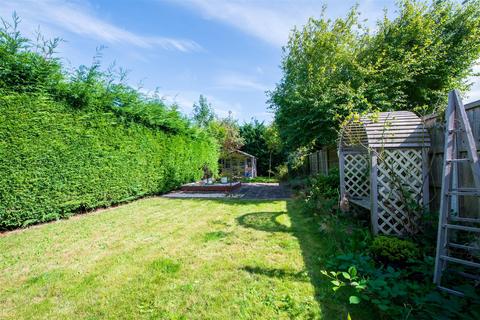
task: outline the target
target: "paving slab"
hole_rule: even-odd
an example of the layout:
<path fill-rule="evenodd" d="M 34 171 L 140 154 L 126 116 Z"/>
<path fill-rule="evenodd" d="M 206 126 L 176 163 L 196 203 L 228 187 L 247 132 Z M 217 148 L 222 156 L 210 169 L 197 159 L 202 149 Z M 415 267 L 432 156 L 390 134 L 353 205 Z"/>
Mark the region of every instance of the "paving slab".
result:
<path fill-rule="evenodd" d="M 172 198 L 208 198 L 212 199 L 221 198 L 237 198 L 253 200 L 279 200 L 290 199 L 292 195 L 291 189 L 282 184 L 276 183 L 242 183 L 241 187 L 229 193 L 227 192 L 205 192 L 183 191 L 175 191 L 165 195 L 163 197 Z"/>
<path fill-rule="evenodd" d="M 291 198 L 291 189 L 282 184 L 276 183 L 242 183 L 242 186 L 238 189 L 232 192 L 232 194 L 243 194 L 242 200 L 243 199 L 273 200 L 286 199 Z"/>

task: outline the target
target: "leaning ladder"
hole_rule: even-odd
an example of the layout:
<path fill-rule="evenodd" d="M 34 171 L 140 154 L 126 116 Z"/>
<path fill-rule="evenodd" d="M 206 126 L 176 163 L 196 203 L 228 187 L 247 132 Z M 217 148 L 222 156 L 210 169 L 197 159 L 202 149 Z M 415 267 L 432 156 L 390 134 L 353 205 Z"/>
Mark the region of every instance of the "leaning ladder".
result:
<path fill-rule="evenodd" d="M 468 260 L 460 259 L 449 255 L 451 248 L 467 250 L 478 250 L 478 248 L 462 244 L 451 242 L 449 231 L 454 230 L 461 232 L 480 233 L 480 215 L 477 211 L 475 217 L 461 217 L 458 213 L 458 197 L 463 196 L 480 196 L 480 165 L 475 142 L 469 121 L 458 91 L 454 90 L 449 93 L 448 106 L 446 112 L 446 124 L 444 154 L 443 171 L 441 195 L 441 202 L 439 216 L 438 233 L 434 277 L 434 283 L 442 290 L 452 294 L 463 296 L 462 292 L 442 286 L 442 276 L 446 269 L 448 263 L 460 264 L 464 266 L 476 268 L 480 270 L 480 263 Z M 458 185 L 458 163 L 469 163 L 472 171 L 475 187 L 473 188 L 465 188 Z M 465 140 L 467 154 L 467 158 L 459 158 L 458 140 L 462 137 L 462 133 Z M 476 278 L 476 276 L 462 272 L 460 274 L 468 278 Z"/>

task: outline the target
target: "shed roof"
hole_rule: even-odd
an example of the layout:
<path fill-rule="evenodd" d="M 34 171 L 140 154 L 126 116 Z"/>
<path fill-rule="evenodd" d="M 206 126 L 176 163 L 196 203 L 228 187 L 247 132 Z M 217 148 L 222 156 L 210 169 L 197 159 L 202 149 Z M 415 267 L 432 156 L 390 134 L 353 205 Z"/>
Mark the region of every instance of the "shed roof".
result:
<path fill-rule="evenodd" d="M 237 150 L 232 151 L 243 155 L 248 157 L 255 158 L 256 158 L 256 157 L 243 151 L 237 149 Z"/>
<path fill-rule="evenodd" d="M 404 111 L 398 111 L 394 112 L 385 112 L 369 114 L 360 118 L 360 120 L 351 120 L 347 125 L 342 128 L 341 145 L 344 147 L 356 147 L 360 146 L 376 148 L 399 148 L 403 147 L 414 148 L 430 147 L 430 141 L 428 133 L 421 119 L 412 112 Z"/>

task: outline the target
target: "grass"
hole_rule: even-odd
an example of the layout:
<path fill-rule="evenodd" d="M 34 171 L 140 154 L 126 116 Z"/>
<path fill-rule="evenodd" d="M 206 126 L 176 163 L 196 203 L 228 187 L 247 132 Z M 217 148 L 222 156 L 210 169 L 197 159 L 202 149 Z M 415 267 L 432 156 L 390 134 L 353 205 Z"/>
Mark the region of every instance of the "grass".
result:
<path fill-rule="evenodd" d="M 346 318 L 347 308 L 330 303 L 326 297 L 330 294 L 319 275 L 322 247 L 329 243 L 319 238 L 318 227 L 311 218 L 302 214 L 292 202 L 230 201 L 149 198 L 123 206 L 0 235 L 0 319 L 68 319 L 72 318 L 95 319 L 137 318 L 142 319 L 310 319 L 323 317 L 329 319 Z"/>
<path fill-rule="evenodd" d="M 279 179 L 275 177 L 266 177 L 258 176 L 254 178 L 244 178 L 243 177 L 242 182 L 257 183 L 278 183 L 279 181 Z"/>

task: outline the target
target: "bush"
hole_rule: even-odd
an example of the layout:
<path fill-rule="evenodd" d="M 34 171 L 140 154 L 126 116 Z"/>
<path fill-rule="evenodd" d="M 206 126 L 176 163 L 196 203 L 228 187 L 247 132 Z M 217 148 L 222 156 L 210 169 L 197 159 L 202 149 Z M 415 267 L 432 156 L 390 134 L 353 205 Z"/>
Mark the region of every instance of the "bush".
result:
<path fill-rule="evenodd" d="M 350 304 L 362 304 L 372 310 L 372 318 L 393 319 L 478 319 L 480 302 L 480 297 L 473 287 L 462 287 L 466 297 L 461 298 L 447 294 L 438 292 L 432 282 L 433 258 L 418 261 L 404 268 L 398 269 L 390 267 L 376 267 L 370 256 L 349 254 L 333 258 L 328 264 L 330 268 L 339 271 L 321 271 L 324 276 L 330 279 L 333 291 L 337 292 L 337 297 L 343 299 Z"/>
<path fill-rule="evenodd" d="M 171 134 L 139 124 L 127 118 L 121 119 L 111 112 L 74 111 L 67 105 L 53 101 L 44 95 L 11 94 L 0 98 L 0 192 L 0 229 L 12 229 L 68 216 L 79 210 L 87 210 L 119 203 L 147 195 L 166 192 L 184 183 L 201 178 L 204 163 L 215 170 L 217 162 L 216 144 L 210 137 L 202 135 Z"/>
<path fill-rule="evenodd" d="M 320 174 L 311 179 L 309 190 L 305 193 L 305 203 L 308 209 L 316 213 L 324 214 L 333 212 L 337 206 L 339 199 L 339 173 L 338 168 L 334 168 L 325 176 Z"/>
<path fill-rule="evenodd" d="M 276 170 L 275 176 L 278 180 L 282 181 L 286 181 L 287 180 L 289 176 L 289 172 L 288 167 L 286 164 L 282 164 L 278 166 L 277 165 Z"/>
<path fill-rule="evenodd" d="M 377 236 L 374 240 L 370 248 L 372 255 L 380 262 L 384 264 L 399 263 L 403 263 L 417 259 L 418 259 L 419 255 L 419 250 L 413 242 L 406 240 L 399 239 L 395 237 L 383 236 Z"/>
<path fill-rule="evenodd" d="M 329 233 L 329 243 L 334 243 L 338 250 L 329 250 L 327 254 L 329 257 L 325 265 L 326 269 L 321 271 L 324 277 L 330 280 L 330 285 L 336 299 L 344 304 L 353 312 L 359 308 L 351 305 L 361 304 L 360 308 L 368 308 L 371 312 L 371 318 L 392 319 L 478 319 L 480 314 L 480 296 L 477 288 L 466 285 L 455 285 L 451 287 L 465 293 L 465 297 L 461 298 L 437 291 L 432 281 L 434 262 L 434 258 L 422 253 L 412 241 L 398 239 L 393 237 L 378 236 L 371 242 L 369 236 L 360 237 L 358 231 L 368 231 L 350 222 L 350 233 L 345 230 L 349 220 L 341 215 L 329 216 L 320 216 L 324 221 L 326 217 L 337 220 L 335 227 L 329 228 L 337 233 L 333 236 Z M 379 259 L 388 263 L 376 263 Z M 420 258 L 421 252 L 425 257 Z"/>

